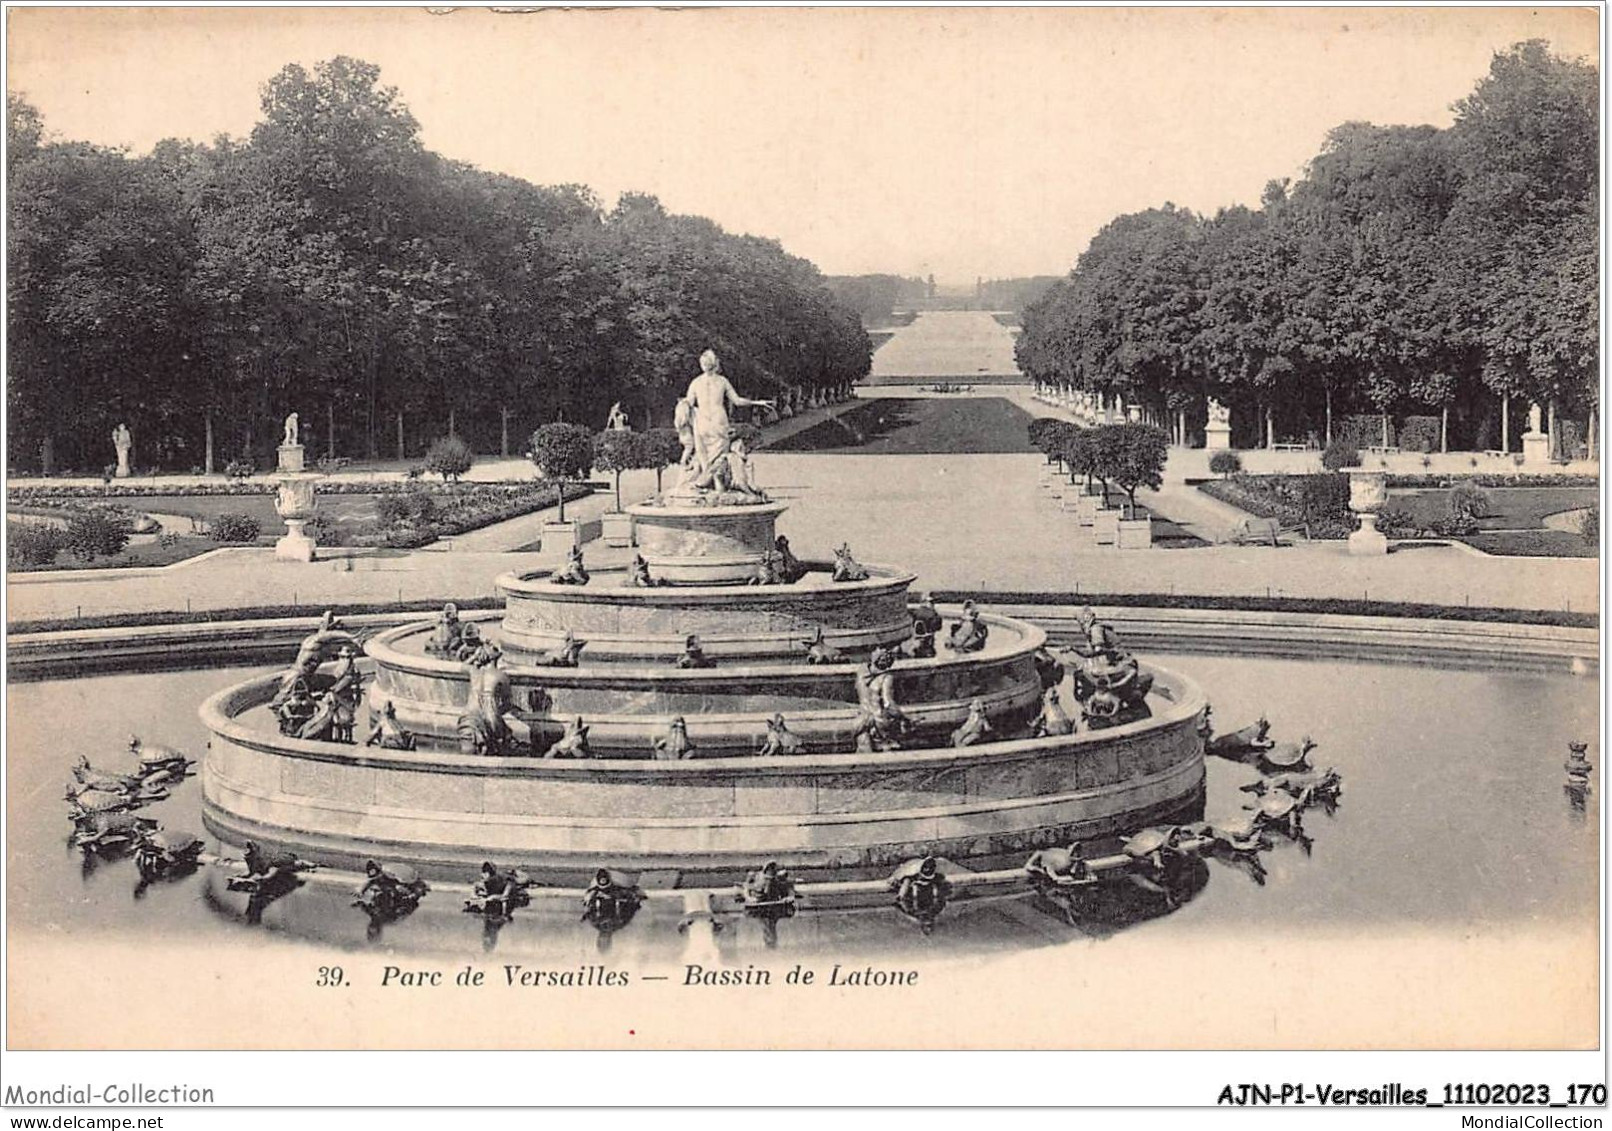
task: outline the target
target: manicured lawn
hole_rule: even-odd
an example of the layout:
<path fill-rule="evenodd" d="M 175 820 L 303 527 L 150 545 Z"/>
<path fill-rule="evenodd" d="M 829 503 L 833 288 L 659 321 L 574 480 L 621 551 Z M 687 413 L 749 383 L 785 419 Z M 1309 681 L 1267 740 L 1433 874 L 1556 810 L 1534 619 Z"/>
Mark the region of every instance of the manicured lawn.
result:
<path fill-rule="evenodd" d="M 1533 530 L 1541 528 L 1543 518 L 1548 515 L 1591 506 L 1599 500 L 1596 488 L 1575 487 L 1571 488 L 1488 488 L 1484 492 L 1489 502 L 1488 513 L 1478 520 L 1480 530 Z M 1449 491 L 1442 489 L 1390 491 L 1391 504 L 1408 511 L 1418 523 L 1429 526 L 1446 513 Z"/>
<path fill-rule="evenodd" d="M 1026 430 L 1032 416 L 1002 397 L 958 396 L 951 398 L 877 398 L 767 447 L 771 450 L 828 454 L 943 454 L 1032 452 Z"/>
<path fill-rule="evenodd" d="M 1480 533 L 1462 538 L 1459 540 L 1487 553 L 1508 556 L 1539 556 L 1593 558 L 1598 555 L 1598 547 L 1588 544 L 1576 533 L 1543 529 L 1535 530 L 1494 533 Z"/>
<path fill-rule="evenodd" d="M 220 544 L 206 537 L 183 535 L 167 546 L 154 541 L 129 545 L 121 554 L 108 557 L 100 557 L 88 562 L 81 560 L 68 551 L 61 551 L 52 564 L 8 567 L 8 572 L 31 572 L 43 570 L 88 570 L 95 569 L 166 566 L 220 548 Z"/>

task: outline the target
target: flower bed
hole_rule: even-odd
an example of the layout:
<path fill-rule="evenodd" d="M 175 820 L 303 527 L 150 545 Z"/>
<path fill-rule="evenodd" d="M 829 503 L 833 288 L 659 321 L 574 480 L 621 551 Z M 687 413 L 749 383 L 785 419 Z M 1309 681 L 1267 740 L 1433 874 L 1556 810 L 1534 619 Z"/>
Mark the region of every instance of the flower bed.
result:
<path fill-rule="evenodd" d="M 1275 519 L 1285 527 L 1304 529 L 1307 538 L 1322 540 L 1346 538 L 1354 529 L 1354 519 L 1347 506 L 1349 490 L 1347 476 L 1336 473 L 1302 475 L 1236 475 L 1228 479 L 1201 482 L 1196 485 L 1200 491 L 1257 517 Z"/>

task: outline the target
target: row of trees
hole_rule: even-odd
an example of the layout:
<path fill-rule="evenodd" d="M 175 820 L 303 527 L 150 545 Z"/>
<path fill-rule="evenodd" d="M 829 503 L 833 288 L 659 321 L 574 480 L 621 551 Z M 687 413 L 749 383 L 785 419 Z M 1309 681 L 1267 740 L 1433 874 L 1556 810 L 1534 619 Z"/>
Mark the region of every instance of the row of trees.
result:
<path fill-rule="evenodd" d="M 815 267 L 769 240 L 728 234 L 707 219 L 669 214 L 652 196 L 627 194 L 609 211 L 583 186 L 541 187 L 444 159 L 423 149 L 416 120 L 372 65 L 342 56 L 307 70 L 289 65 L 263 87 L 261 120 L 246 140 L 164 141 L 146 156 L 48 137 L 36 109 L 8 97 L 10 440 L 13 462 L 98 468 L 111 459 L 110 432 L 120 420 L 130 423 L 140 464 L 185 468 L 250 453 L 266 459 L 281 417 L 294 410 L 315 427 L 315 452 L 366 457 L 418 452 L 443 431 L 462 434 L 479 448 L 505 451 L 544 420 L 602 420 L 611 402 L 622 401 L 639 427 L 665 422 L 702 349 L 715 348 L 739 390 L 765 397 L 842 385 L 866 375 L 872 351 L 856 313 L 835 301 Z"/>
<path fill-rule="evenodd" d="M 1016 352 L 1021 369 L 1037 383 L 1115 397 L 1176 430 L 1178 441 L 1202 424 L 1208 397 L 1229 405 L 1242 440 L 1333 435 L 1336 414 L 1429 412 L 1468 446 L 1514 448 L 1521 429 L 1506 409 L 1514 401 L 1547 405 L 1554 437 L 1559 413 L 1592 418 L 1598 405 L 1598 86 L 1592 66 L 1554 57 L 1541 42 L 1527 42 L 1500 53 L 1448 129 L 1348 123 L 1335 129 L 1301 181 L 1269 183 L 1260 208 L 1230 207 L 1207 219 L 1171 205 L 1119 217 L 1099 233 L 1068 276 L 1027 310 Z"/>
<path fill-rule="evenodd" d="M 1028 440 L 1050 461 L 1059 463 L 1068 474 L 1072 483 L 1081 477 L 1089 490 L 1094 479 L 1100 484 L 1105 506 L 1111 485 L 1126 493 L 1131 518 L 1135 516 L 1136 492 L 1141 487 L 1159 489 L 1168 455 L 1168 438 L 1164 430 L 1147 424 L 1116 424 L 1086 427 L 1056 418 L 1037 418 L 1028 425 Z"/>

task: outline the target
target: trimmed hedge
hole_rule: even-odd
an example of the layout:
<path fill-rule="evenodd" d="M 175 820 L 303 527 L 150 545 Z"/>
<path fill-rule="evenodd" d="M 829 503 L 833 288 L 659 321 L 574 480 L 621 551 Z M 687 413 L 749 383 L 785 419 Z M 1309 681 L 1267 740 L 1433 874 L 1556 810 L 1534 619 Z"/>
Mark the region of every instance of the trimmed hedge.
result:
<path fill-rule="evenodd" d="M 1437 488 L 1450 488 L 1459 483 L 1470 483 L 1483 488 L 1527 487 L 1598 487 L 1600 482 L 1597 476 L 1573 474 L 1474 473 L 1468 474 L 1414 475 L 1388 475 L 1385 483 L 1389 489 Z"/>
<path fill-rule="evenodd" d="M 1353 532 L 1356 523 L 1348 508 L 1349 485 L 1347 476 L 1335 473 L 1303 475 L 1238 475 L 1226 480 L 1211 480 L 1196 484 L 1200 491 L 1258 517 L 1276 519 L 1285 527 L 1303 528 L 1310 539 L 1341 539 Z"/>
<path fill-rule="evenodd" d="M 1332 598 L 1316 598 L 1051 591 L 1028 592 L 936 590 L 931 593 L 934 600 L 954 604 L 968 599 L 983 604 L 1099 605 L 1132 608 L 1200 609 L 1257 612 L 1287 612 L 1537 625 L 1577 628 L 1598 628 L 1600 618 L 1594 613 L 1441 605 Z M 193 612 L 171 611 L 101 615 L 83 618 L 48 618 L 14 621 L 7 626 L 7 635 L 58 631 L 176 625 L 311 616 L 324 610 L 312 605 L 270 605 Z M 401 615 L 439 612 L 443 600 L 417 600 L 366 605 L 330 605 L 337 616 L 391 613 Z M 502 597 L 450 597 L 461 611 L 504 608 Z"/>

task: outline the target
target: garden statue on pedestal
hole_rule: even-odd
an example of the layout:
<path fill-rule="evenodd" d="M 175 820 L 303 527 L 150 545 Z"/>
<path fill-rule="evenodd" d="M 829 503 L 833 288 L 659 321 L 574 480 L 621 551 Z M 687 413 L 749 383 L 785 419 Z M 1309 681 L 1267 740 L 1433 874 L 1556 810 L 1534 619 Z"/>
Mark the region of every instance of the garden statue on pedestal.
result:
<path fill-rule="evenodd" d="M 125 478 L 131 476 L 130 457 L 132 450 L 132 434 L 125 423 L 120 423 L 114 430 L 112 434 L 113 441 L 117 456 L 117 466 L 114 477 Z"/>
<path fill-rule="evenodd" d="M 619 401 L 612 405 L 607 421 L 606 430 L 615 431 L 631 431 L 631 427 L 627 416 Z"/>

